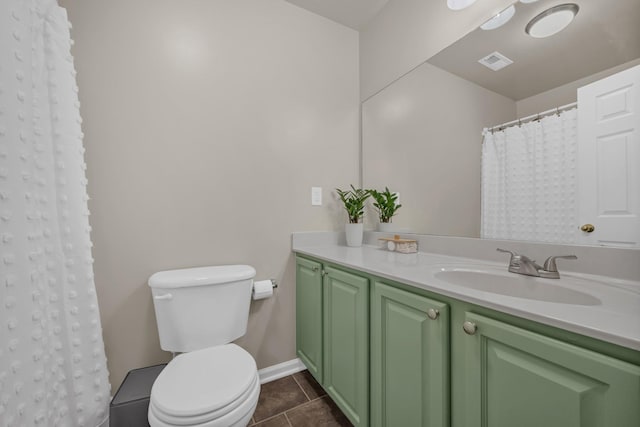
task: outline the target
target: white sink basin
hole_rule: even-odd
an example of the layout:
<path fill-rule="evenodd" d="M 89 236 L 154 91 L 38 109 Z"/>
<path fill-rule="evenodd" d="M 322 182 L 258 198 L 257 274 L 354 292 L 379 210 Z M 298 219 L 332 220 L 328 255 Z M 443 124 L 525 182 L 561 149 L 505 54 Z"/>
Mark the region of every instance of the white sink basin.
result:
<path fill-rule="evenodd" d="M 436 278 L 444 282 L 480 291 L 518 298 L 566 304 L 591 306 L 602 304 L 599 299 L 585 292 L 571 288 L 574 286 L 580 287 L 581 282 L 588 285 L 593 283 L 581 278 L 564 276 L 559 279 L 547 279 L 510 273 L 505 270 L 461 267 L 441 267 L 433 274 Z"/>

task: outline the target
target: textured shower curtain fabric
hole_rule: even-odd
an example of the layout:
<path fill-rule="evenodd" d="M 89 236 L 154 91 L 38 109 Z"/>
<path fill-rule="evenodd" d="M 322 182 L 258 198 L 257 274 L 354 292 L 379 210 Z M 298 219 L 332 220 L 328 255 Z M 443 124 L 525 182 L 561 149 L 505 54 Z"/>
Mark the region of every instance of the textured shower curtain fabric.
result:
<path fill-rule="evenodd" d="M 485 132 L 482 153 L 482 222 L 481 233 L 483 238 L 508 239 L 560 243 L 572 243 L 576 240 L 577 214 L 577 108 L 545 117 L 540 120 L 510 127 L 498 132 Z"/>
<path fill-rule="evenodd" d="M 1 267 L 0 301 L 0 426 L 99 426 L 106 420 L 110 391 L 93 273 L 81 125 L 73 59 L 70 54 L 69 24 L 64 9 L 59 8 L 55 0 L 0 0 L 0 226 Z"/>

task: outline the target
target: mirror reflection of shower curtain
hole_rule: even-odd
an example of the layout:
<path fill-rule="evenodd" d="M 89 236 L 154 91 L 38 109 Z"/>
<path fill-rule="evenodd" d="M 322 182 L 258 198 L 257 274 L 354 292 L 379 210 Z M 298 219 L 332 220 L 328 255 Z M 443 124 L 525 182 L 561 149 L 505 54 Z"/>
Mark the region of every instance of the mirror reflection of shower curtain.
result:
<path fill-rule="evenodd" d="M 558 243 L 574 243 L 576 238 L 577 210 L 577 109 L 570 110 L 544 117 L 540 120 L 512 126 L 498 132 L 485 132 L 482 150 L 482 213 L 481 236 L 485 238 L 534 241 Z"/>
<path fill-rule="evenodd" d="M 110 392 L 93 272 L 80 114 L 66 11 L 58 6 L 56 0 L 13 0 L 0 2 L 0 249 L 0 426 L 105 426 Z"/>

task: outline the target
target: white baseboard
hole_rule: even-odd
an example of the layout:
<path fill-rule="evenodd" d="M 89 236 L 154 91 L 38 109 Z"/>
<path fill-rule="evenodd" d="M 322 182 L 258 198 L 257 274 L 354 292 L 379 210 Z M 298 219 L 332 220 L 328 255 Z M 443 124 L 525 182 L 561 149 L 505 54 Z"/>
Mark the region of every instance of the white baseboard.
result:
<path fill-rule="evenodd" d="M 258 370 L 261 384 L 267 383 L 307 369 L 300 359 L 297 358 Z"/>

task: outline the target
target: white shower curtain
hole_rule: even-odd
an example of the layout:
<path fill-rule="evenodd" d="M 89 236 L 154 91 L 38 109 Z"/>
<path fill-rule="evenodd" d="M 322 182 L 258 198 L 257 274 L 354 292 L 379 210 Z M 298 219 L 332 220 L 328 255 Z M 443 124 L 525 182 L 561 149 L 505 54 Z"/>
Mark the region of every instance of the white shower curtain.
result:
<path fill-rule="evenodd" d="M 2 250 L 0 265 L 0 426 L 98 426 L 106 420 L 110 390 L 93 276 L 80 116 L 73 62 L 70 52 L 69 24 L 64 9 L 59 8 L 55 0 L 0 0 L 0 246 Z"/>
<path fill-rule="evenodd" d="M 577 159 L 577 109 L 570 110 L 544 117 L 540 120 L 509 127 L 499 132 L 485 132 L 482 153 L 482 222 L 481 233 L 483 238 L 508 239 L 560 243 L 573 243 L 576 237 L 577 195 L 576 163 Z"/>

